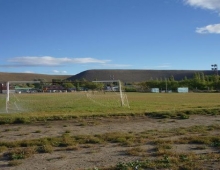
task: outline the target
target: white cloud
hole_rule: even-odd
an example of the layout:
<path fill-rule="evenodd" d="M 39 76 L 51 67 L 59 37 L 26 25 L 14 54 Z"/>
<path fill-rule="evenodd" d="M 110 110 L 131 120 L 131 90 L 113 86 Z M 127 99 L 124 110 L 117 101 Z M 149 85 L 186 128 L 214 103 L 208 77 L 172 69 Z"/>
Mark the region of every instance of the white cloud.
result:
<path fill-rule="evenodd" d="M 59 73 L 59 71 L 57 70 L 53 70 L 54 73 Z"/>
<path fill-rule="evenodd" d="M 16 57 L 9 60 L 7 61 L 9 62 L 20 65 L 25 66 L 57 66 L 65 64 L 81 64 L 92 63 L 96 63 L 103 64 L 108 62 L 111 60 L 100 60 L 93 58 L 66 58 L 68 57 L 62 58 L 57 58 L 49 56 L 38 57 L 32 56 L 27 56 L 23 57 Z"/>
<path fill-rule="evenodd" d="M 189 5 L 194 7 L 198 7 L 203 9 L 207 9 L 210 10 L 215 11 L 220 14 L 220 0 L 184 0 L 185 3 Z M 204 34 L 211 33 L 220 34 L 220 24 L 211 24 L 213 25 L 209 25 L 202 27 L 200 27 L 196 28 L 196 33 Z"/>
<path fill-rule="evenodd" d="M 197 28 L 196 31 L 197 33 L 206 34 L 207 33 L 211 33 L 220 34 L 220 24 L 214 24 L 212 25 L 208 25 L 204 27 Z"/>
<path fill-rule="evenodd" d="M 35 73 L 32 71 L 24 71 L 24 73 Z"/>
<path fill-rule="evenodd" d="M 53 73 L 58 74 L 67 74 L 67 71 L 63 71 L 53 70 Z"/>
<path fill-rule="evenodd" d="M 110 67 L 113 68 L 111 67 L 116 68 L 122 68 L 129 67 L 132 65 L 120 64 L 102 64 L 102 66 L 106 67 Z"/>
<path fill-rule="evenodd" d="M 63 66 L 69 66 L 72 64 L 89 67 L 87 66 L 90 64 L 94 64 L 90 67 L 95 67 L 96 69 L 100 67 L 101 68 L 118 68 L 122 69 L 123 68 L 127 68 L 131 66 L 132 65 L 121 64 L 117 64 L 111 63 L 110 64 L 111 60 L 101 60 L 93 58 L 88 57 L 86 58 L 66 58 L 68 57 L 62 58 L 57 58 L 50 56 L 44 56 L 40 57 L 32 56 L 25 56 L 23 57 L 17 57 L 9 59 L 8 62 L 11 64 L 5 65 L 2 66 L 7 67 L 52 67 L 56 67 L 56 69 L 51 71 L 54 74 L 67 74 L 67 72 L 65 71 L 61 71 L 57 68 L 61 68 Z"/>
<path fill-rule="evenodd" d="M 184 0 L 186 3 L 187 4 L 191 6 L 198 7 L 203 9 L 207 9 L 217 11 L 219 14 L 220 12 L 220 0 Z"/>

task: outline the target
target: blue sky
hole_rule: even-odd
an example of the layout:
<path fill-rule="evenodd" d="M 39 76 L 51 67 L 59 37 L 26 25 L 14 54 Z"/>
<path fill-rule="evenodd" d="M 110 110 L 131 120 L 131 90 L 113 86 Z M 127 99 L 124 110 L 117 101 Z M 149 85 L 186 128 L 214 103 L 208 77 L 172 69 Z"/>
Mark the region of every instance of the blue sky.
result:
<path fill-rule="evenodd" d="M 29 73 L 74 75 L 83 71 L 93 69 L 119 69 L 188 70 L 211 70 L 211 64 L 219 64 L 220 54 L 220 0 L 0 0 L 0 72 L 12 72 Z"/>

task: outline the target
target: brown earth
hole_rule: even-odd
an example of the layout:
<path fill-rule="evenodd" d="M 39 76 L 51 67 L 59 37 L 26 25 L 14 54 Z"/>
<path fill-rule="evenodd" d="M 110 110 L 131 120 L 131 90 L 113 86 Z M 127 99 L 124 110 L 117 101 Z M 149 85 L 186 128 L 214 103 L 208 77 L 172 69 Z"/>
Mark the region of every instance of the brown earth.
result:
<path fill-rule="evenodd" d="M 0 82 L 15 81 L 32 81 L 40 79 L 45 80 L 45 82 L 52 82 L 52 79 L 59 79 L 63 80 L 68 78 L 72 76 L 73 75 L 50 75 L 42 74 L 26 73 L 12 73 L 0 72 Z"/>
<path fill-rule="evenodd" d="M 109 132 L 140 133 L 149 130 L 157 130 L 161 131 L 194 126 L 197 125 L 207 126 L 219 124 L 220 120 L 220 116 L 205 116 L 195 115 L 197 116 L 192 116 L 188 119 L 181 120 L 161 119 L 153 119 L 146 116 L 140 117 L 126 117 L 94 118 L 72 120 L 66 121 L 58 121 L 44 122 L 29 124 L 5 125 L 1 125 L 0 134 L 0 141 L 19 141 L 25 139 L 37 139 L 45 137 L 53 137 L 60 136 L 66 132 L 67 130 L 70 131 L 70 135 L 93 135 L 109 133 Z M 141 160 L 141 156 L 130 156 L 123 153 L 131 147 L 120 146 L 118 143 L 109 143 L 105 144 L 94 144 L 93 146 L 85 145 L 76 150 L 58 150 L 58 149 L 51 153 L 35 154 L 28 158 L 22 160 L 22 164 L 11 168 L 8 164 L 8 161 L 1 152 L 0 161 L 0 169 L 4 170 L 67 170 L 92 169 L 96 167 L 110 167 L 115 165 L 120 162 L 129 162 L 137 160 Z M 173 152 L 191 152 L 194 145 L 192 144 L 184 144 L 182 145 L 176 145 L 172 148 Z M 206 169 L 220 169 L 220 162 L 211 162 L 205 165 Z M 153 145 L 145 143 L 138 146 L 146 150 L 150 156 L 153 151 Z M 213 148 L 208 148 L 201 150 L 193 150 L 197 154 L 202 154 L 216 152 Z M 214 131 L 216 136 L 220 135 L 220 131 Z M 171 140 L 177 138 L 174 136 L 167 137 Z M 82 122 L 86 122 L 86 125 L 82 126 Z M 37 130 L 40 133 L 36 133 Z"/>
<path fill-rule="evenodd" d="M 189 79 L 193 78 L 194 74 L 197 73 L 204 73 L 204 75 L 212 75 L 214 71 L 208 70 L 142 70 L 136 69 L 138 70 L 120 69 L 101 69 L 97 70 L 96 69 L 92 70 L 87 70 L 79 73 L 68 78 L 66 79 L 74 81 L 77 80 L 82 80 L 84 79 L 88 81 L 101 80 L 119 80 L 125 83 L 142 82 L 144 82 L 150 80 L 158 80 L 170 77 L 174 77 L 174 79 L 178 81 L 182 80 L 186 77 Z"/>

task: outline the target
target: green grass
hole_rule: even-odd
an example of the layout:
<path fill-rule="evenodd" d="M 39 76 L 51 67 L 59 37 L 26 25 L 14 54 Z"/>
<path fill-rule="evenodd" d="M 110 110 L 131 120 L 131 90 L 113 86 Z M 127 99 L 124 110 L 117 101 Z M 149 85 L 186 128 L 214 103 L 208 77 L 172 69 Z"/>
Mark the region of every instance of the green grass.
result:
<path fill-rule="evenodd" d="M 88 96 L 86 92 L 76 92 L 72 93 L 48 93 L 26 94 L 20 94 L 10 95 L 10 105 L 9 110 L 10 114 L 5 113 L 5 94 L 0 95 L 0 117 L 0 124 L 7 123 L 29 123 L 33 121 L 39 121 L 58 120 L 92 116 L 111 116 L 118 115 L 116 116 L 131 115 L 147 115 L 158 118 L 169 118 L 188 119 L 191 114 L 205 114 L 216 115 L 220 114 L 220 105 L 219 101 L 220 97 L 218 93 L 188 93 L 184 94 L 176 93 L 165 94 L 159 93 L 127 93 L 127 97 L 129 102 L 130 107 L 121 107 L 121 105 L 119 93 L 112 92 L 104 93 L 99 92 L 92 94 L 90 92 Z M 17 106 L 20 110 L 16 110 Z"/>

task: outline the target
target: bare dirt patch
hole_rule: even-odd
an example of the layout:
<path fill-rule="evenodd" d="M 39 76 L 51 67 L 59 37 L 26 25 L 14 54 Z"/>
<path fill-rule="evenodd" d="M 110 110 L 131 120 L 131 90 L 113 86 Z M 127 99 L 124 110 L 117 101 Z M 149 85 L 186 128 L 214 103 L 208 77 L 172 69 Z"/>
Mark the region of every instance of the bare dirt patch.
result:
<path fill-rule="evenodd" d="M 153 119 L 146 116 L 134 117 L 125 116 L 123 117 L 95 118 L 79 119 L 64 121 L 58 121 L 42 122 L 27 124 L 5 125 L 1 125 L 0 134 L 0 142 L 11 142 L 25 140 L 37 139 L 47 137 L 54 137 L 61 136 L 68 131 L 69 136 L 86 135 L 100 135 L 113 132 L 128 133 L 134 133 L 139 134 L 146 131 L 166 131 L 184 128 L 189 128 L 193 126 L 211 126 L 220 124 L 220 116 L 206 116 L 194 115 L 187 119 L 177 120 L 179 119 Z M 0 170 L 31 170 L 38 169 L 57 170 L 55 169 L 69 170 L 92 169 L 96 167 L 112 167 L 121 162 L 129 162 L 138 160 L 142 160 L 147 157 L 151 159 L 159 155 L 155 155 L 155 145 L 148 142 L 141 143 L 136 146 L 123 146 L 117 143 L 107 142 L 109 143 L 93 144 L 80 144 L 74 149 L 66 149 L 54 148 L 53 153 L 47 153 L 35 154 L 28 158 L 19 160 L 22 164 L 15 166 L 9 166 L 9 160 L 4 157 L 4 152 L 1 153 L 0 166 Z M 171 142 L 172 147 L 171 151 L 174 153 L 193 153 L 197 154 L 218 153 L 220 152 L 214 148 L 201 145 L 189 144 L 172 144 Z M 184 133 L 181 135 L 174 136 L 160 135 L 155 135 L 155 140 L 165 139 L 171 141 L 179 139 L 181 137 L 193 136 L 193 134 Z M 205 169 L 219 169 L 220 167 L 219 161 L 217 158 L 216 162 L 211 162 L 204 165 Z M 137 147 L 141 149 L 140 153 L 128 154 L 128 150 Z M 220 135 L 219 131 L 214 130 L 210 132 L 216 136 Z M 201 134 L 195 133 L 194 135 L 203 135 L 201 132 Z"/>

